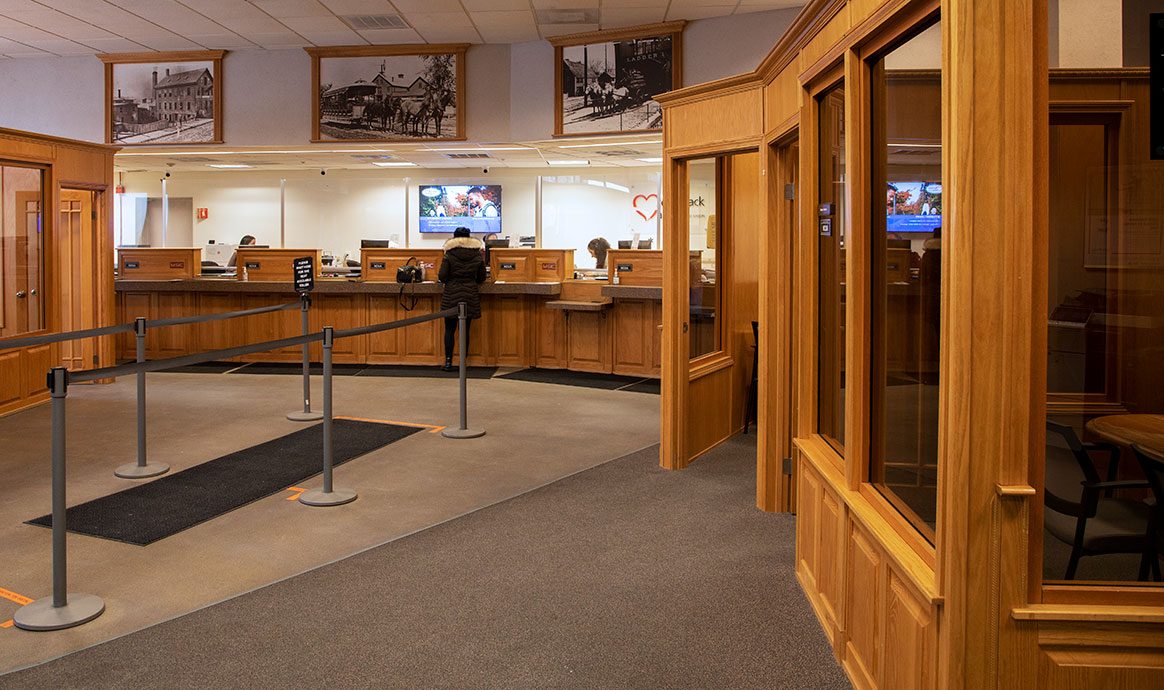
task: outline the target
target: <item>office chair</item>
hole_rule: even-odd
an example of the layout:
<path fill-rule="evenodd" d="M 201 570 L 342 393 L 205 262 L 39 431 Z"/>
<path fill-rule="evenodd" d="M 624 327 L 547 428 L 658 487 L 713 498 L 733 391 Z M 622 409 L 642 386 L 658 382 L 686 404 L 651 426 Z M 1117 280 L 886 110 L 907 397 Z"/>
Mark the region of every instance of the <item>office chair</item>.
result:
<path fill-rule="evenodd" d="M 753 349 L 753 358 L 752 377 L 749 387 L 747 404 L 745 412 L 745 425 L 743 433 L 748 433 L 749 421 L 754 419 L 758 413 L 758 406 L 757 402 L 758 390 L 758 321 L 751 321 L 754 340 Z"/>
<path fill-rule="evenodd" d="M 1044 525 L 1050 535 L 1073 547 L 1064 579 L 1073 580 L 1081 556 L 1121 553 L 1139 553 L 1147 563 L 1149 552 L 1156 553 L 1148 534 L 1152 508 L 1143 502 L 1109 497 L 1112 490 L 1126 488 L 1148 488 L 1147 481 L 1102 481 L 1087 451 L 1104 451 L 1112 454 L 1112 465 L 1118 462 L 1118 447 L 1107 443 L 1081 444 L 1072 427 L 1047 421 Z"/>
<path fill-rule="evenodd" d="M 1159 557 L 1164 549 L 1164 461 L 1160 457 L 1146 451 L 1136 444 L 1132 444 L 1131 449 L 1137 458 L 1151 488 L 1154 497 L 1150 501 L 1152 516 L 1149 525 L 1148 545 L 1150 552 L 1146 550 L 1141 561 L 1139 580 L 1146 582 L 1150 568 L 1154 580 L 1158 582 L 1162 580 Z"/>

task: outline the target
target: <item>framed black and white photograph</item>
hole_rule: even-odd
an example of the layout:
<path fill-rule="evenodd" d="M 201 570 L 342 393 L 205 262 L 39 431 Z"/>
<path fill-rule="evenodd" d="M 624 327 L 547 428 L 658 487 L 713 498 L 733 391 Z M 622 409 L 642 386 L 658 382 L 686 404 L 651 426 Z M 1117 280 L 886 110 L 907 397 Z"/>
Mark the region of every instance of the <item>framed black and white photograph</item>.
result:
<path fill-rule="evenodd" d="M 653 96 L 681 87 L 681 38 L 685 21 L 556 37 L 549 39 L 555 47 L 555 136 L 564 136 L 662 130 L 662 111 Z"/>
<path fill-rule="evenodd" d="M 305 48 L 312 57 L 313 110 L 312 141 L 338 141 L 465 140 L 465 56 L 468 44 Z"/>
<path fill-rule="evenodd" d="M 99 56 L 105 64 L 106 106 L 106 142 L 119 145 L 160 145 L 222 143 L 221 67 L 224 50 L 190 52 L 107 54 Z"/>

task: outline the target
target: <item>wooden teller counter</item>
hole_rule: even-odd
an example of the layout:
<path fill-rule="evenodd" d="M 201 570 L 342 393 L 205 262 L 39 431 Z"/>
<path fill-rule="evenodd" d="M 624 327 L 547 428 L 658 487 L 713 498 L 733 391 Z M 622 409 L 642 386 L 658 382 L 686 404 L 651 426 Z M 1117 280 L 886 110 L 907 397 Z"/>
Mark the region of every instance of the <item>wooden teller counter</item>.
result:
<path fill-rule="evenodd" d="M 623 266 L 617 286 L 608 280 L 574 280 L 573 250 L 541 249 L 495 249 L 490 252 L 490 280 L 481 285 L 482 318 L 474 323 L 468 362 L 472 365 L 553 368 L 657 378 L 661 363 L 662 281 L 662 251 L 612 250 L 607 261 Z M 237 277 L 199 276 L 200 254 L 196 248 L 121 249 L 116 287 L 118 322 L 242 310 L 298 300 L 291 279 L 291 260 L 312 255 L 320 267 L 318 249 L 244 249 L 239 252 Z M 312 331 L 327 326 L 343 329 L 381 323 L 439 311 L 443 286 L 436 280 L 443 252 L 439 249 L 363 248 L 360 278 L 316 276 L 310 318 Z M 287 310 L 223 321 L 158 329 L 147 336 L 147 357 L 154 360 L 301 334 L 300 311 Z M 333 352 L 336 363 L 437 365 L 443 363 L 443 329 L 439 319 L 405 328 L 337 340 Z M 411 259 L 424 269 L 424 282 L 404 287 L 403 305 L 395 270 Z M 299 347 L 239 357 L 239 361 L 296 362 L 302 358 Z M 131 336 L 121 338 L 118 356 L 132 359 L 134 350 Z M 313 361 L 321 358 L 319 343 L 313 346 Z M 415 295 L 416 308 L 405 310 Z"/>

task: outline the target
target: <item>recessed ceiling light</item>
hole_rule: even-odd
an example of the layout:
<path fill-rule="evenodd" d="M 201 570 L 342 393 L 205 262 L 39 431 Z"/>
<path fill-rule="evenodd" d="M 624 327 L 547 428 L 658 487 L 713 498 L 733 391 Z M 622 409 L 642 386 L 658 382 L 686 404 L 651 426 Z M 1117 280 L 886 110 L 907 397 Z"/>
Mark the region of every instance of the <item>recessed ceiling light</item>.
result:
<path fill-rule="evenodd" d="M 232 169 L 251 168 L 252 166 L 244 164 L 208 164 L 208 167 L 223 169 Z"/>
<path fill-rule="evenodd" d="M 402 162 L 395 161 L 391 162 L 373 162 L 372 164 L 379 167 L 417 167 L 417 164 L 410 162 Z"/>
<path fill-rule="evenodd" d="M 643 158 L 635 159 L 641 162 L 648 163 L 660 163 L 664 160 L 660 157 L 658 158 Z"/>
<path fill-rule="evenodd" d="M 558 147 L 563 149 L 574 148 L 594 147 L 607 146 L 626 146 L 637 145 L 662 144 L 662 140 L 652 140 L 650 141 L 610 141 L 599 143 L 580 144 L 568 145 L 563 145 Z"/>
<path fill-rule="evenodd" d="M 586 160 L 550 160 L 546 162 L 552 166 L 571 166 L 588 165 L 590 161 Z"/>

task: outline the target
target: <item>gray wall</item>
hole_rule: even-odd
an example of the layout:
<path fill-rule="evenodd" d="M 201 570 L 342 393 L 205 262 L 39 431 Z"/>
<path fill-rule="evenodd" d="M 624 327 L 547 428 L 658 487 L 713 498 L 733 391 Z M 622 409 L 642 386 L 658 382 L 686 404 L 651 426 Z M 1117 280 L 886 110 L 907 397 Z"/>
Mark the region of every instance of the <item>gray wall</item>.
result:
<path fill-rule="evenodd" d="M 477 142 L 527 141 L 550 138 L 553 128 L 553 47 L 546 41 L 509 45 L 482 45 L 470 47 L 467 58 L 468 139 Z M 299 48 L 290 50 L 242 50 L 227 53 L 223 66 L 224 141 L 231 146 L 305 144 L 310 139 L 310 57 Z M 0 60 L 0 126 L 89 141 L 104 141 L 104 65 L 94 56 L 60 58 Z M 798 10 L 780 10 L 692 21 L 684 34 L 684 86 L 753 71 L 790 24 Z"/>

